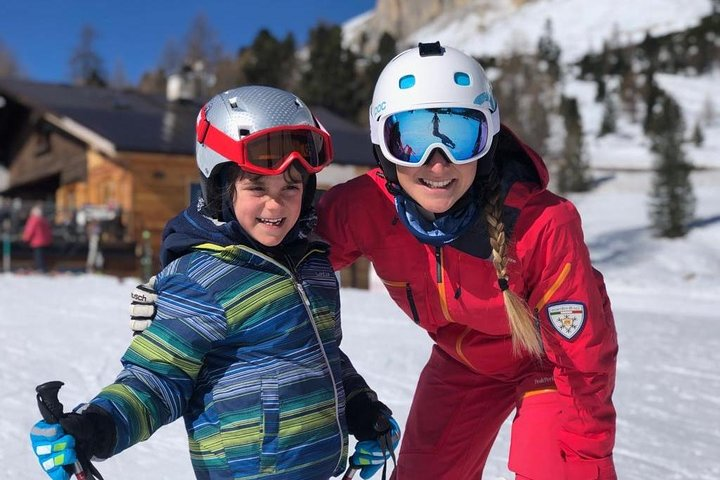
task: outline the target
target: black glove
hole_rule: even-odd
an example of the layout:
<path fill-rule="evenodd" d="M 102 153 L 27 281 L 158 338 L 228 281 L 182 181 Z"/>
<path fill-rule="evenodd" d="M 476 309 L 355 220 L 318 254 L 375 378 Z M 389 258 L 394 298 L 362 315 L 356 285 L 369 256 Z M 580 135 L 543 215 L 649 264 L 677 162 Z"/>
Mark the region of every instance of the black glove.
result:
<path fill-rule="evenodd" d="M 93 404 L 89 404 L 78 410 L 79 413 L 73 412 L 65 415 L 58 421 L 65 432 L 71 435 L 76 439 L 76 449 L 79 458 L 90 460 L 94 457 L 106 459 L 112 455 L 116 441 L 116 429 L 114 421 L 111 415 L 103 409 Z"/>
<path fill-rule="evenodd" d="M 346 417 L 349 433 L 353 435 L 358 441 L 370 440 L 374 440 L 386 434 L 391 428 L 389 420 L 392 414 L 391 409 L 378 400 L 374 392 L 362 392 L 353 396 L 346 403 Z"/>

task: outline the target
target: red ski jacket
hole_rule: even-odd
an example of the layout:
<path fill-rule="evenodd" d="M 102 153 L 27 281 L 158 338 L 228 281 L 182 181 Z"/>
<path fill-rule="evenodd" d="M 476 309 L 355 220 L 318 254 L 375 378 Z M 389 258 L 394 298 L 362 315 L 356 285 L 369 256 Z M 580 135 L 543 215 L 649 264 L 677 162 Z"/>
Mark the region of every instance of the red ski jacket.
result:
<path fill-rule="evenodd" d="M 46 247 L 52 243 L 52 233 L 50 224 L 45 218 L 35 215 L 31 215 L 26 222 L 23 233 L 23 240 L 33 248 Z"/>
<path fill-rule="evenodd" d="M 368 258 L 394 301 L 413 321 L 426 330 L 441 349 L 476 372 L 502 381 L 517 382 L 520 389 L 533 390 L 538 386 L 523 385 L 545 370 L 552 377 L 564 404 L 560 445 L 569 460 L 595 460 L 612 468 L 611 456 L 615 434 L 615 411 L 611 399 L 615 378 L 617 343 L 613 317 L 601 274 L 592 267 L 581 229 L 580 217 L 571 202 L 546 190 L 548 172 L 541 158 L 503 126 L 496 153 L 500 163 L 505 200 L 503 217 L 509 239 L 509 288 L 522 296 L 536 313 L 547 358 L 543 362 L 513 355 L 508 321 L 501 292 L 490 256 L 491 251 L 483 216 L 459 238 L 448 245 L 437 247 L 420 243 L 398 219 L 393 197 L 387 190 L 382 172 L 378 169 L 330 189 L 321 199 L 318 208 L 318 231 L 331 245 L 331 261 L 336 270 L 349 265 L 362 255 Z"/>

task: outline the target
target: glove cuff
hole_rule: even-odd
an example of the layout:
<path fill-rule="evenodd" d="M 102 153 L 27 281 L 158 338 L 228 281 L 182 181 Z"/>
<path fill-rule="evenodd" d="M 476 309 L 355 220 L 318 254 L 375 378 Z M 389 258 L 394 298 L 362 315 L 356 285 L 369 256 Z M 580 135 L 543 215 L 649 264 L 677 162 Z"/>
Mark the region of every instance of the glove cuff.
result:
<path fill-rule="evenodd" d="M 391 409 L 377 399 L 377 395 L 371 390 L 363 391 L 351 396 L 346 403 L 346 418 L 349 432 L 359 441 L 376 439 L 382 432 L 378 431 L 376 427 L 377 422 L 380 417 L 389 418 L 392 414 Z"/>
<path fill-rule="evenodd" d="M 86 404 L 76 411 L 67 415 L 59 421 L 65 432 L 75 437 L 76 443 L 76 449 L 80 456 L 88 460 L 95 458 L 100 458 L 104 459 L 110 457 L 113 453 L 116 441 L 116 428 L 113 418 L 107 411 L 93 404 Z"/>

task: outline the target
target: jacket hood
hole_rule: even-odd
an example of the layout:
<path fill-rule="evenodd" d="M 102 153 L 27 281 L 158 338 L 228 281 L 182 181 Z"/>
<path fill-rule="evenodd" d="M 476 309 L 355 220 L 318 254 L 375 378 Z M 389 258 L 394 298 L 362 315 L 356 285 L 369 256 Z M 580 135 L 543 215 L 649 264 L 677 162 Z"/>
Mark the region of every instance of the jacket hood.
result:
<path fill-rule="evenodd" d="M 205 243 L 209 243 L 223 247 L 233 245 L 244 245 L 274 258 L 280 259 L 283 263 L 297 261 L 306 251 L 310 242 L 309 237 L 315 226 L 317 218 L 314 207 L 310 207 L 304 210 L 296 223 L 279 245 L 272 247 L 264 246 L 253 239 L 241 226 L 237 220 L 222 222 L 210 218 L 202 214 L 197 207 L 191 206 L 168 222 L 163 232 L 160 256 L 161 264 L 163 268 L 176 259 L 191 252 L 194 247 Z"/>
<path fill-rule="evenodd" d="M 549 177 L 548 169 L 539 154 L 523 142 L 506 126 L 502 124 L 499 136 L 498 145 L 495 154 L 495 161 L 501 173 L 502 182 L 505 192 L 509 192 L 513 184 L 517 182 L 527 182 L 542 190 L 547 188 Z"/>
<path fill-rule="evenodd" d="M 247 235 L 237 221 L 219 222 L 205 216 L 198 211 L 196 207 L 191 206 L 168 222 L 163 232 L 160 259 L 163 268 L 176 259 L 190 252 L 193 247 L 205 243 L 210 243 L 221 246 L 226 246 L 238 244 L 243 244 L 254 246 L 255 242 Z"/>

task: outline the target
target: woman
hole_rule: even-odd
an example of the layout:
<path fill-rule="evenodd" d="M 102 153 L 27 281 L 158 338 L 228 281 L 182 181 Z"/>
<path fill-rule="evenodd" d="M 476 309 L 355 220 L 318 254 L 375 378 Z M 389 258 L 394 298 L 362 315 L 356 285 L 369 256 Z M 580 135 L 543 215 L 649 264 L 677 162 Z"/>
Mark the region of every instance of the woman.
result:
<path fill-rule="evenodd" d="M 23 239 L 33 250 L 34 261 L 35 269 L 42 274 L 47 272 L 45 257 L 45 251 L 52 243 L 52 232 L 50 224 L 48 220 L 44 218 L 42 211 L 42 205 L 38 204 L 32 207 L 30 214 L 23 230 Z"/>
<path fill-rule="evenodd" d="M 548 172 L 540 157 L 500 123 L 498 106 L 482 67 L 471 57 L 437 42 L 402 52 L 385 67 L 378 80 L 370 109 L 371 138 L 380 168 L 329 190 L 320 200 L 318 232 L 331 244 L 330 260 L 337 271 L 365 255 L 398 306 L 435 341 L 432 354 L 420 377 L 411 408 L 394 478 L 401 480 L 480 478 L 495 436 L 508 415 L 514 410 L 509 465 L 519 479 L 546 480 L 616 479 L 612 456 L 615 432 L 615 412 L 611 398 L 614 386 L 617 345 L 614 323 L 601 274 L 592 268 L 575 206 L 547 190 Z M 448 141 L 440 141 L 428 124 L 440 124 Z M 414 150 L 410 157 L 398 148 L 398 136 Z"/>

